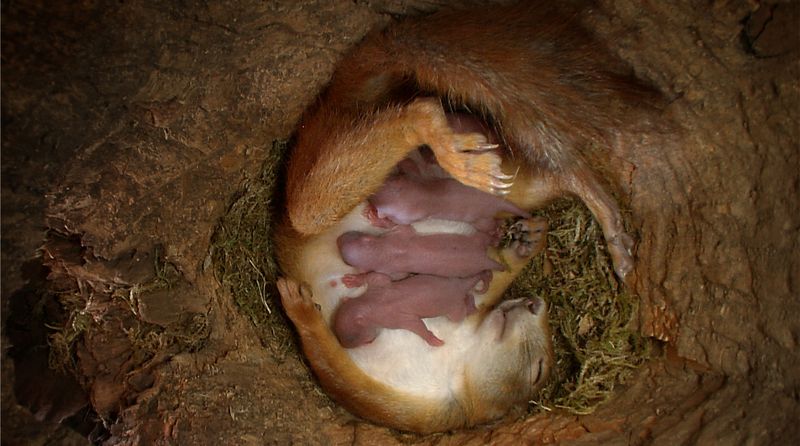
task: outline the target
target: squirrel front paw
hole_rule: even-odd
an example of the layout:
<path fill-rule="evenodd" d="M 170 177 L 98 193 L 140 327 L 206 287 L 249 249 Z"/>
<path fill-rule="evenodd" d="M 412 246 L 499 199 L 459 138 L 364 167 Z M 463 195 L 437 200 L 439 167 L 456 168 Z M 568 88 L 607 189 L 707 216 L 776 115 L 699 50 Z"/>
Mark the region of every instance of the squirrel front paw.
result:
<path fill-rule="evenodd" d="M 457 180 L 464 184 L 495 195 L 506 195 L 511 187 L 513 176 L 504 174 L 501 169 L 501 159 L 496 150 L 500 146 L 489 142 L 486 135 L 476 132 L 458 133 L 449 125 L 443 109 L 438 99 L 430 98 L 421 98 L 408 105 L 408 111 L 419 115 L 417 130 L 422 141 L 431 148 L 440 166 Z"/>

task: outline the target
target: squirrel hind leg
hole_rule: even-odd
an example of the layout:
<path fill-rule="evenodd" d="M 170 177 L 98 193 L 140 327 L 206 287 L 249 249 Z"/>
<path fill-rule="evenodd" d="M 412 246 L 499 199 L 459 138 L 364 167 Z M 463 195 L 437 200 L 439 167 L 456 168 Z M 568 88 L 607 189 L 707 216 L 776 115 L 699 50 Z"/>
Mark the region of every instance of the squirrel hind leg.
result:
<path fill-rule="evenodd" d="M 533 170 L 533 173 L 522 180 L 522 195 L 514 197 L 521 203 L 523 208 L 532 209 L 542 206 L 559 197 L 570 195 L 580 198 L 594 216 L 601 226 L 616 275 L 628 285 L 631 280 L 629 276 L 635 265 L 633 254 L 635 245 L 634 240 L 625 230 L 621 213 L 616 200 L 606 189 L 593 171 L 585 165 L 557 170 L 542 167 Z M 534 242 L 533 251 L 539 249 Z"/>
<path fill-rule="evenodd" d="M 605 188 L 592 171 L 586 168 L 565 172 L 561 183 L 567 191 L 580 198 L 593 214 L 600 224 L 603 231 L 607 246 L 616 274 L 623 282 L 627 283 L 631 280 L 628 276 L 634 269 L 635 264 L 633 256 L 635 244 L 634 239 L 626 232 L 620 210 L 616 200 Z"/>

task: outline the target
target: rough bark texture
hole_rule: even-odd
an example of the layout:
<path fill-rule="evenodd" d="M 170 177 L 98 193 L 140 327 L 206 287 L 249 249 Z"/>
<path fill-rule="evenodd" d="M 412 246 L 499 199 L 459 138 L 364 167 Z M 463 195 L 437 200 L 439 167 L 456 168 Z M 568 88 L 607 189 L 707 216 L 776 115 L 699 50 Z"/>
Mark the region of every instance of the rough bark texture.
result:
<path fill-rule="evenodd" d="M 800 5 L 776 1 L 654 2 L 602 0 L 590 25 L 601 40 L 671 98 L 670 112 L 682 129 L 663 148 L 629 153 L 632 222 L 639 237 L 636 288 L 643 300 L 640 330 L 663 341 L 663 352 L 640 370 L 632 385 L 592 415 L 580 417 L 552 413 L 510 419 L 469 431 L 425 437 L 400 434 L 353 419 L 321 394 L 298 356 L 280 362 L 262 347 L 249 321 L 236 310 L 229 292 L 219 285 L 207 263 L 212 232 L 240 188 L 257 174 L 274 140 L 289 138 L 299 117 L 327 81 L 340 55 L 374 26 L 384 25 L 393 16 L 437 8 L 428 1 L 342 2 L 113 2 L 100 0 L 68 5 L 57 2 L 4 2 L 2 10 L 2 305 L 3 323 L 2 402 L 3 444 L 82 444 L 86 435 L 105 444 L 438 444 L 442 445 L 547 443 L 586 444 L 785 444 L 800 438 L 800 298 L 800 193 L 800 33 Z M 64 321 L 57 305 L 45 297 L 58 290 L 75 294 L 88 327 L 76 347 L 73 374 L 47 368 L 47 330 L 40 321 Z M 134 285 L 169 280 L 170 286 L 132 293 Z M 104 429 L 90 422 L 96 415 L 107 421 Z"/>

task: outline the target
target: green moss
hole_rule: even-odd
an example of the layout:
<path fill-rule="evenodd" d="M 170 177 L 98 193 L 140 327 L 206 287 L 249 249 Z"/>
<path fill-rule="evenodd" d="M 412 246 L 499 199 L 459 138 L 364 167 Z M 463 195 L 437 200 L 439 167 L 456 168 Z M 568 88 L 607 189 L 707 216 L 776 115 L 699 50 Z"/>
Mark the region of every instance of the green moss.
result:
<path fill-rule="evenodd" d="M 574 413 L 588 413 L 609 397 L 617 385 L 624 382 L 649 355 L 649 343 L 627 327 L 637 311 L 638 300 L 624 291 L 614 275 L 600 228 L 586 208 L 577 201 L 561 200 L 538 213 L 548 218 L 550 225 L 546 255 L 537 257 L 509 290 L 508 298 L 536 295 L 545 299 L 550 305 L 549 312 L 554 341 L 556 364 L 548 385 L 531 405 L 531 410 L 562 408 Z M 277 213 L 272 198 L 276 196 L 277 174 L 286 146 L 284 142 L 276 142 L 263 167 L 261 178 L 248 182 L 217 230 L 212 247 L 212 259 L 221 282 L 229 288 L 239 309 L 253 321 L 263 342 L 279 360 L 294 348 L 289 324 L 282 311 L 275 284 L 278 268 L 275 262 L 273 241 L 270 237 Z"/>
<path fill-rule="evenodd" d="M 545 255 L 537 257 L 510 288 L 507 297 L 537 296 L 547 300 L 549 307 L 549 318 L 553 334 L 555 358 L 555 366 L 547 386 L 531 404 L 531 410 L 551 410 L 557 407 L 577 414 L 591 413 L 595 407 L 610 397 L 615 387 L 630 377 L 633 370 L 650 355 L 650 342 L 628 326 L 638 310 L 638 299 L 625 291 L 615 276 L 606 249 L 601 228 L 582 203 L 570 200 L 561 200 L 537 213 L 549 219 L 548 244 Z"/>
<path fill-rule="evenodd" d="M 275 141 L 262 168 L 260 177 L 248 182 L 233 203 L 217 229 L 212 244 L 212 259 L 219 281 L 229 289 L 238 307 L 255 325 L 262 343 L 269 348 L 277 359 L 283 359 L 287 353 L 293 350 L 292 337 L 288 322 L 281 309 L 280 299 L 275 284 L 278 274 L 278 268 L 275 258 L 274 243 L 271 236 L 277 213 L 273 200 L 278 195 L 276 191 L 280 163 L 286 149 L 286 141 Z"/>

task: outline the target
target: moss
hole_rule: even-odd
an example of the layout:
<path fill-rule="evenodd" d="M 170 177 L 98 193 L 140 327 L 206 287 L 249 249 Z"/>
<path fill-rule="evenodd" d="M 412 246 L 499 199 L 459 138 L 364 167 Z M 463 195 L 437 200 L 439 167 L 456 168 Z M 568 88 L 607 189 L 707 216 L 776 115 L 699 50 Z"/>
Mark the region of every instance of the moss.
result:
<path fill-rule="evenodd" d="M 288 321 L 281 309 L 280 299 L 275 284 L 278 274 L 278 268 L 275 258 L 274 243 L 271 237 L 277 213 L 274 201 L 278 179 L 279 166 L 286 149 L 286 141 L 274 141 L 259 177 L 248 182 L 233 203 L 217 229 L 211 246 L 213 263 L 219 281 L 229 289 L 239 310 L 254 323 L 262 343 L 269 348 L 279 361 L 294 348 Z"/>
<path fill-rule="evenodd" d="M 549 315 L 553 333 L 556 364 L 548 385 L 531 405 L 531 410 L 560 408 L 575 413 L 588 413 L 610 396 L 616 386 L 625 381 L 649 354 L 649 343 L 627 327 L 637 311 L 638 300 L 624 291 L 614 275 L 600 228 L 589 212 L 581 203 L 570 200 L 561 200 L 537 213 L 548 218 L 550 225 L 546 255 L 537 257 L 509 290 L 508 298 L 536 295 L 545 299 L 550 304 Z M 272 198 L 276 196 L 277 172 L 286 147 L 285 142 L 275 142 L 259 178 L 246 184 L 217 230 L 212 247 L 212 257 L 219 278 L 230 290 L 239 309 L 254 323 L 262 342 L 280 360 L 294 348 L 289 322 L 280 309 L 280 301 L 275 285 L 278 268 L 275 262 L 273 241 L 270 237 L 277 213 Z"/>
<path fill-rule="evenodd" d="M 546 253 L 533 261 L 508 291 L 507 297 L 537 296 L 547 300 L 549 307 L 549 318 L 553 334 L 555 365 L 548 384 L 535 401 L 531 402 L 531 410 L 550 410 L 557 408 L 578 414 L 590 413 L 601 403 L 610 397 L 615 388 L 631 376 L 634 369 L 650 356 L 650 343 L 629 326 L 638 309 L 638 299 L 625 291 L 615 276 L 606 249 L 601 228 L 582 203 L 571 200 L 561 200 L 537 213 L 548 218 L 550 226 Z"/>

